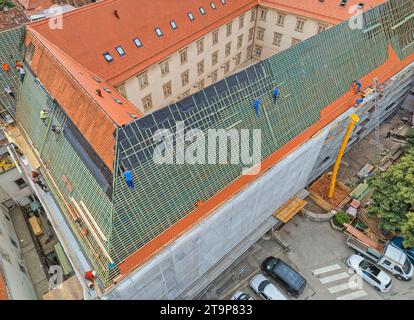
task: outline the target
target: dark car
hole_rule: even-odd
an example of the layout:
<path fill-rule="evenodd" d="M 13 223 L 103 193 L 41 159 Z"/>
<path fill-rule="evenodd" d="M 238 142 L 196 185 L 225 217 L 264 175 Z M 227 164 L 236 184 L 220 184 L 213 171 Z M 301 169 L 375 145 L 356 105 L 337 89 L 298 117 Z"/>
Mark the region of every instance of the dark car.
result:
<path fill-rule="evenodd" d="M 280 259 L 273 257 L 268 257 L 262 264 L 262 270 L 277 280 L 280 284 L 284 286 L 289 293 L 297 298 L 303 292 L 305 288 L 307 283 L 306 279 L 291 267 Z"/>

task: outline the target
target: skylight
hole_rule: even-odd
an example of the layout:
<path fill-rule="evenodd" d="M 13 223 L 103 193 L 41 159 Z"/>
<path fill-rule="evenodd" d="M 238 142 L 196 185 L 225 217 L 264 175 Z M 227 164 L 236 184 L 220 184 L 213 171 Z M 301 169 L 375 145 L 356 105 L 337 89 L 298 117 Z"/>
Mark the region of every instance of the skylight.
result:
<path fill-rule="evenodd" d="M 177 26 L 175 21 L 173 20 L 169 22 L 171 23 L 170 24 L 173 30 L 177 29 Z"/>
<path fill-rule="evenodd" d="M 112 62 L 113 60 L 113 58 L 109 52 L 105 52 L 103 55 L 107 62 Z"/>
<path fill-rule="evenodd" d="M 158 26 L 155 30 L 155 31 L 158 36 L 159 37 L 163 36 L 163 34 L 160 28 Z"/>
<path fill-rule="evenodd" d="M 126 54 L 123 48 L 121 47 L 123 46 L 119 46 L 115 48 L 117 49 L 116 50 L 120 56 L 125 56 Z"/>
<path fill-rule="evenodd" d="M 201 15 L 205 15 L 206 13 L 205 9 L 202 7 L 200 7 L 199 10 L 201 14 Z"/>
<path fill-rule="evenodd" d="M 210 5 L 213 10 L 217 9 L 216 8 L 216 6 L 214 2 L 210 2 Z"/>
<path fill-rule="evenodd" d="M 193 21 L 195 19 L 192 13 L 190 12 L 186 14 L 188 15 L 188 16 L 191 21 Z"/>
<path fill-rule="evenodd" d="M 223 5 L 227 4 L 226 3 L 226 0 L 220 0 Z"/>
<path fill-rule="evenodd" d="M 140 38 L 135 38 L 134 41 L 135 45 L 139 48 L 143 47 L 142 46 L 142 44 L 140 40 L 138 39 Z"/>

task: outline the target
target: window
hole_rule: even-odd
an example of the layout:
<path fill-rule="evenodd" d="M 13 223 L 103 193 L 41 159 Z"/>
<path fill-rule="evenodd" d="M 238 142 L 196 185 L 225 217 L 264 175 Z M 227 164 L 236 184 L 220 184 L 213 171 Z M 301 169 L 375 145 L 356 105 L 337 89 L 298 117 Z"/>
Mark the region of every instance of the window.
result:
<path fill-rule="evenodd" d="M 143 73 L 139 75 L 138 74 L 138 79 L 140 87 L 140 89 L 143 89 L 149 85 L 148 76 L 147 72 L 145 72 Z"/>
<path fill-rule="evenodd" d="M 197 88 L 198 90 L 202 90 L 204 87 L 204 80 L 202 80 L 197 83 Z"/>
<path fill-rule="evenodd" d="M 265 21 L 266 21 L 267 13 L 267 9 L 262 9 L 264 8 L 260 9 L 260 20 Z"/>
<path fill-rule="evenodd" d="M 105 52 L 103 55 L 106 61 L 108 62 L 112 62 L 113 60 L 113 58 L 109 52 Z"/>
<path fill-rule="evenodd" d="M 242 29 L 244 26 L 244 20 L 245 16 L 244 14 L 240 16 L 239 19 L 239 29 Z"/>
<path fill-rule="evenodd" d="M 205 9 L 202 7 L 200 7 L 199 10 L 202 16 L 203 14 L 203 17 L 206 13 Z"/>
<path fill-rule="evenodd" d="M 295 30 L 301 32 L 303 32 L 305 21 L 302 19 L 297 19 L 296 27 Z"/>
<path fill-rule="evenodd" d="M 230 55 L 231 51 L 231 44 L 233 43 L 229 42 L 225 47 L 225 57 L 228 57 Z"/>
<path fill-rule="evenodd" d="M 248 59 L 252 58 L 252 52 L 253 48 L 251 44 L 249 47 L 248 45 L 246 57 Z"/>
<path fill-rule="evenodd" d="M 182 85 L 183 87 L 187 85 L 188 85 L 189 81 L 189 70 L 184 71 L 182 74 L 181 72 L 181 77 Z"/>
<path fill-rule="evenodd" d="M 120 56 L 125 56 L 126 54 L 122 47 L 123 46 L 120 46 L 116 47 L 116 50 Z"/>
<path fill-rule="evenodd" d="M 261 27 L 257 28 L 257 38 L 258 40 L 262 40 L 263 42 L 264 38 L 265 30 L 264 28 L 259 28 Z"/>
<path fill-rule="evenodd" d="M 201 39 L 197 41 L 197 50 L 198 54 L 201 54 L 204 50 L 204 39 Z"/>
<path fill-rule="evenodd" d="M 254 33 L 254 27 L 253 27 L 249 30 L 248 41 L 251 41 L 253 39 Z"/>
<path fill-rule="evenodd" d="M 143 47 L 142 46 L 142 44 L 140 40 L 138 39 L 140 38 L 135 38 L 134 40 L 134 44 L 139 48 Z"/>
<path fill-rule="evenodd" d="M 15 240 L 10 237 L 10 240 L 13 246 L 18 249 L 18 245 L 16 241 L 13 241 Z"/>
<path fill-rule="evenodd" d="M 250 22 L 254 22 L 256 18 L 256 8 L 253 8 L 251 11 Z"/>
<path fill-rule="evenodd" d="M 163 34 L 160 28 L 158 27 L 154 29 L 156 30 L 155 31 L 158 37 L 164 36 L 163 35 Z"/>
<path fill-rule="evenodd" d="M 24 266 L 22 266 L 19 262 L 19 268 L 22 273 L 26 274 L 26 270 Z"/>
<path fill-rule="evenodd" d="M 243 43 L 243 34 L 241 35 L 239 35 L 237 41 L 237 49 L 240 49 L 242 47 Z"/>
<path fill-rule="evenodd" d="M 126 88 L 125 84 L 122 85 L 117 88 L 117 89 L 120 94 L 124 97 L 127 98 L 126 89 Z"/>
<path fill-rule="evenodd" d="M 225 74 L 229 73 L 230 69 L 230 61 L 229 61 L 225 63 L 224 68 L 224 74 Z"/>
<path fill-rule="evenodd" d="M 255 48 L 254 55 L 259 58 L 261 57 L 262 53 L 263 47 L 259 46 L 255 46 Z"/>
<path fill-rule="evenodd" d="M 220 0 L 223 6 L 224 5 L 226 4 L 226 1 L 224 0 Z"/>
<path fill-rule="evenodd" d="M 212 40 L 213 38 L 212 43 L 213 45 L 217 44 L 219 39 L 219 30 L 216 30 L 212 32 Z"/>
<path fill-rule="evenodd" d="M 218 51 L 214 51 L 216 52 L 212 53 L 212 66 L 216 65 L 218 62 Z"/>
<path fill-rule="evenodd" d="M 195 19 L 192 13 L 190 12 L 188 13 L 187 14 L 187 15 L 192 22 L 194 19 Z"/>
<path fill-rule="evenodd" d="M 35 49 L 34 45 L 30 42 L 26 50 L 25 59 L 26 61 L 30 63 L 33 57 Z"/>
<path fill-rule="evenodd" d="M 165 61 L 164 61 L 160 63 L 161 75 L 163 76 L 169 73 L 169 61 L 167 60 Z"/>
<path fill-rule="evenodd" d="M 319 34 L 327 30 L 328 26 L 326 25 L 319 24 L 318 29 L 318 34 Z"/>
<path fill-rule="evenodd" d="M 171 96 L 172 94 L 172 84 L 170 80 L 168 83 L 167 81 L 167 83 L 163 85 L 163 88 L 164 98 L 167 98 Z"/>
<path fill-rule="evenodd" d="M 283 35 L 279 33 L 275 32 L 274 31 L 273 43 L 274 45 L 279 46 L 280 46 L 282 39 L 282 37 Z"/>
<path fill-rule="evenodd" d="M 301 40 L 296 38 L 292 38 L 292 44 L 291 45 L 293 46 L 299 43 L 300 41 L 301 43 Z"/>
<path fill-rule="evenodd" d="M 203 60 L 197 63 L 197 70 L 198 76 L 202 75 L 204 72 L 204 60 Z"/>
<path fill-rule="evenodd" d="M 173 30 L 176 30 L 177 28 L 176 22 L 173 20 L 169 22 L 171 23 L 170 24 Z"/>
<path fill-rule="evenodd" d="M 213 84 L 214 83 L 217 81 L 218 77 L 218 70 L 215 70 L 214 72 L 209 75 L 211 76 L 209 76 Z"/>
<path fill-rule="evenodd" d="M 282 26 L 284 26 L 285 20 L 286 15 L 281 13 L 278 13 L 277 20 L 277 25 Z"/>
<path fill-rule="evenodd" d="M 27 185 L 24 179 L 20 178 L 14 181 L 14 182 L 19 188 L 20 189 L 25 189 L 23 188 L 27 187 Z"/>
<path fill-rule="evenodd" d="M 391 264 L 391 262 L 387 260 L 384 260 L 383 262 L 385 265 L 390 266 Z"/>
<path fill-rule="evenodd" d="M 226 33 L 227 37 L 231 35 L 232 33 L 232 22 L 231 22 L 227 24 L 226 29 Z"/>
<path fill-rule="evenodd" d="M 142 99 L 142 102 L 144 110 L 146 111 L 150 110 L 153 106 L 152 99 L 151 95 L 148 95 Z"/>
<path fill-rule="evenodd" d="M 188 60 L 187 48 L 184 49 L 179 52 L 180 56 L 181 64 L 183 64 L 187 62 Z"/>
<path fill-rule="evenodd" d="M 236 66 L 240 65 L 241 61 L 241 53 L 238 53 L 235 58 L 235 62 Z"/>
<path fill-rule="evenodd" d="M 213 10 L 217 9 L 216 8 L 216 6 L 214 2 L 210 2 L 210 5 Z"/>

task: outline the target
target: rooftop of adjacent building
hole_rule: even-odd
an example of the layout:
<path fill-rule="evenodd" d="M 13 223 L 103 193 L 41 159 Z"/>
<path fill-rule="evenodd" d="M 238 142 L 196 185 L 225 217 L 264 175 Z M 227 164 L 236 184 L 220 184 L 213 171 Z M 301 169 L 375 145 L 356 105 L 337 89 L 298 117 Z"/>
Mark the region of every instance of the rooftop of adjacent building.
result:
<path fill-rule="evenodd" d="M 24 11 L 21 7 L 17 6 L 12 7 L 14 8 L 10 8 L 5 10 L 3 9 L 0 13 L 0 31 L 2 31 L 14 28 L 29 22 L 29 20 L 26 15 Z"/>
<path fill-rule="evenodd" d="M 30 26 L 59 48 L 85 67 L 113 85 L 117 86 L 123 82 L 211 31 L 230 21 L 258 4 L 326 22 L 336 24 L 351 17 L 356 12 L 349 9 L 361 2 L 357 0 L 346 0 L 344 6 L 340 5 L 341 0 L 309 0 L 305 1 L 273 0 L 196 0 L 192 1 L 172 0 L 166 5 L 166 0 L 157 0 L 141 2 L 133 0 L 105 0 L 65 14 L 63 22 L 65 26 L 61 29 L 50 29 L 47 20 L 33 23 Z M 385 0 L 364 0 L 364 9 L 381 4 Z"/>

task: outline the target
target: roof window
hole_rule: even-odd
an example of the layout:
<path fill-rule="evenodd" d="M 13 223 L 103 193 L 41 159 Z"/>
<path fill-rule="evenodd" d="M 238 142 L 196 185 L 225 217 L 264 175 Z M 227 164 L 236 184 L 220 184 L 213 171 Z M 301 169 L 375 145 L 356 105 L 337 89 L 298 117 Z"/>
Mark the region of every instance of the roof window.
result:
<path fill-rule="evenodd" d="M 223 6 L 224 5 L 226 4 L 226 0 L 220 0 Z"/>
<path fill-rule="evenodd" d="M 202 16 L 203 14 L 203 17 L 206 13 L 205 9 L 202 7 L 200 7 L 199 10 Z"/>
<path fill-rule="evenodd" d="M 103 55 L 106 61 L 108 62 L 112 62 L 113 60 L 113 58 L 109 52 L 105 52 Z"/>
<path fill-rule="evenodd" d="M 216 8 L 216 4 L 214 2 L 210 2 L 210 5 L 213 10 L 217 9 Z"/>
<path fill-rule="evenodd" d="M 175 21 L 173 20 L 169 22 L 171 23 L 170 24 L 173 30 L 177 29 L 177 26 Z"/>
<path fill-rule="evenodd" d="M 119 46 L 115 48 L 117 49 L 116 50 L 121 57 L 126 55 L 126 54 L 123 48 L 121 47 L 123 46 Z"/>
<path fill-rule="evenodd" d="M 193 14 L 190 12 L 187 13 L 187 14 L 190 20 L 193 21 L 195 19 Z"/>
<path fill-rule="evenodd" d="M 134 41 L 135 45 L 139 48 L 143 47 L 142 46 L 142 44 L 140 40 L 138 39 L 140 38 L 135 38 Z"/>
<path fill-rule="evenodd" d="M 155 31 L 158 37 L 164 36 L 163 35 L 163 34 L 160 28 L 158 27 L 154 29 L 156 30 Z"/>

